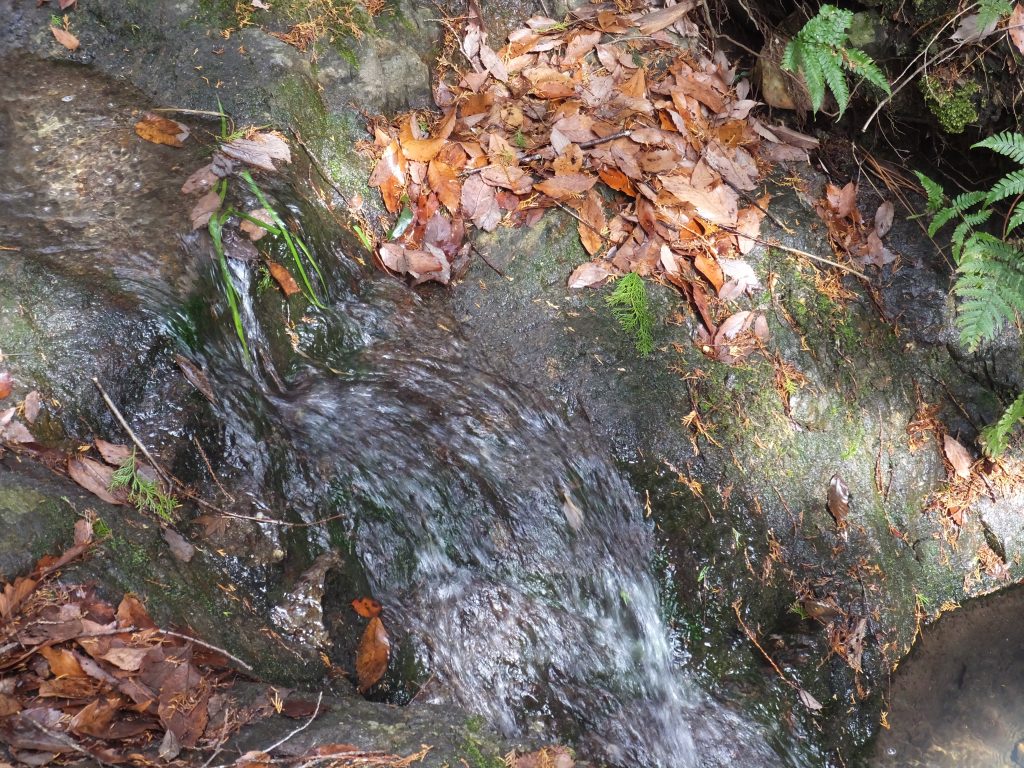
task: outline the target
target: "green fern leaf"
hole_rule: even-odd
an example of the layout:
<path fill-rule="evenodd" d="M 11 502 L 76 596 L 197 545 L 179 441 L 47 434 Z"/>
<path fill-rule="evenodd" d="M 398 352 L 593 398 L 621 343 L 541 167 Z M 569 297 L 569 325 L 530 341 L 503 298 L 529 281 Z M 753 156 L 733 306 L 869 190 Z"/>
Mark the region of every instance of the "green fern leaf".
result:
<path fill-rule="evenodd" d="M 781 60 L 781 64 L 782 68 L 788 71 L 796 71 L 799 67 L 797 60 L 797 50 L 798 48 L 796 39 L 792 39 L 787 44 L 784 50 Z"/>
<path fill-rule="evenodd" d="M 951 236 L 951 241 L 953 245 L 953 251 L 954 259 L 959 263 L 962 257 L 962 253 L 964 249 L 965 240 L 969 234 L 973 233 L 975 229 L 985 223 L 991 216 L 993 212 L 991 208 L 983 208 L 972 213 L 964 214 Z"/>
<path fill-rule="evenodd" d="M 891 95 L 891 87 L 884 73 L 871 57 L 859 49 L 845 49 L 843 62 L 847 69 L 856 76 L 860 76 L 886 93 Z"/>
<path fill-rule="evenodd" d="M 841 64 L 841 60 L 836 54 L 829 50 L 817 47 L 814 51 L 814 56 L 822 70 L 824 78 L 838 105 L 840 116 L 844 113 L 850 98 L 849 90 Z"/>
<path fill-rule="evenodd" d="M 1024 165 L 1024 134 L 1007 131 L 989 137 L 973 145 L 973 148 L 986 148 L 1012 159 L 1019 164 Z"/>
<path fill-rule="evenodd" d="M 942 209 L 945 199 L 945 193 L 943 187 L 924 174 L 918 171 L 914 171 L 927 196 L 927 209 L 929 213 L 934 214 L 938 212 Z"/>
<path fill-rule="evenodd" d="M 1024 204 L 1019 204 L 1014 207 L 1010 220 L 1007 225 L 1006 232 L 1007 236 L 1011 235 L 1016 229 L 1024 223 Z"/>
<path fill-rule="evenodd" d="M 986 200 L 986 205 L 990 205 L 995 202 L 1002 200 L 1008 197 L 1015 197 L 1024 194 L 1024 169 L 1019 169 L 1008 174 L 998 181 L 989 191 Z"/>
<path fill-rule="evenodd" d="M 1017 312 L 1024 312 L 1024 254 L 1018 248 L 987 233 L 975 232 L 964 242 L 954 292 L 961 301 L 957 319 L 962 341 L 969 350 L 975 350 L 982 341 L 993 338 Z"/>
<path fill-rule="evenodd" d="M 1008 446 L 1010 433 L 1024 418 L 1024 393 L 1020 394 L 1017 398 L 1004 412 L 997 422 L 982 430 L 981 440 L 985 454 L 994 458 L 1002 454 Z"/>
<path fill-rule="evenodd" d="M 1002 18 L 1010 14 L 1013 7 L 1007 0 L 978 0 L 977 18 L 977 29 L 982 30 L 994 25 Z"/>
<path fill-rule="evenodd" d="M 825 93 L 825 87 L 824 74 L 820 64 L 814 55 L 800 56 L 802 67 L 801 67 L 811 101 L 812 109 L 815 113 L 821 109 L 824 101 Z"/>
<path fill-rule="evenodd" d="M 965 211 L 984 200 L 986 196 L 985 192 L 962 193 L 952 200 L 948 206 L 936 212 L 928 228 L 928 233 L 931 238 L 947 223 L 954 218 L 963 215 Z"/>

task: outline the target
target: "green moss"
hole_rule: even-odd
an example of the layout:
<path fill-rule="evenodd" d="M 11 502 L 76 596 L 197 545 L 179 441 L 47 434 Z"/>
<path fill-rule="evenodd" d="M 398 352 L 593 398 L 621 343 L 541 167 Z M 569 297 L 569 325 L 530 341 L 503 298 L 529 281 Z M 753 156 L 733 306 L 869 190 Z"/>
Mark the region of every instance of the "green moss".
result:
<path fill-rule="evenodd" d="M 466 724 L 467 738 L 460 747 L 461 759 L 471 768 L 505 768 L 505 763 L 497 748 L 492 744 L 487 742 L 482 735 L 485 722 L 482 717 L 474 716 L 469 719 Z"/>
<path fill-rule="evenodd" d="M 927 105 L 938 121 L 943 130 L 951 134 L 961 134 L 967 126 L 977 122 L 979 117 L 975 102 L 975 98 L 980 90 L 980 86 L 973 81 L 949 87 L 937 78 L 925 75 L 919 82 L 921 90 Z"/>

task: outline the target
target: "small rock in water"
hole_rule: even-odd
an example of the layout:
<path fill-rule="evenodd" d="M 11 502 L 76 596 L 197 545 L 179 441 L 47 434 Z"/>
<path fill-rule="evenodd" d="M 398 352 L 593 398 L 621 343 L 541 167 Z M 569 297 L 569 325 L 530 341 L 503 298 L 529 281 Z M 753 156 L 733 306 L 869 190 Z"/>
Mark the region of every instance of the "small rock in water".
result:
<path fill-rule="evenodd" d="M 1012 760 L 1015 765 L 1020 766 L 1024 766 L 1024 740 L 1020 740 L 1015 744 L 1012 754 Z"/>

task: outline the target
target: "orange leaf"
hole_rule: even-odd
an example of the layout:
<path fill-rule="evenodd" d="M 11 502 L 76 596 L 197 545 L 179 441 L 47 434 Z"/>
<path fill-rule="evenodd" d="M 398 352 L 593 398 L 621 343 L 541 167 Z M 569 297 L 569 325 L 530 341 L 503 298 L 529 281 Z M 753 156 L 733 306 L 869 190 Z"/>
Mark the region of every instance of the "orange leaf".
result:
<path fill-rule="evenodd" d="M 699 253 L 695 256 L 694 263 L 695 268 L 711 283 L 717 293 L 721 289 L 725 281 L 723 272 L 717 261 L 702 254 Z"/>
<path fill-rule="evenodd" d="M 352 600 L 352 607 L 359 615 L 365 618 L 374 618 L 380 615 L 382 608 L 381 604 L 377 601 L 369 597 L 364 597 Z"/>
<path fill-rule="evenodd" d="M 397 213 L 401 206 L 401 196 L 406 184 L 407 162 L 398 142 L 393 140 L 376 164 L 368 182 L 369 187 L 378 187 L 386 208 L 390 213 Z"/>
<path fill-rule="evenodd" d="M 535 189 L 556 200 L 563 201 L 579 196 L 591 189 L 597 183 L 597 178 L 583 174 L 575 173 L 567 173 L 545 180 L 534 185 Z"/>
<path fill-rule="evenodd" d="M 598 252 L 605 243 L 604 237 L 602 235 L 607 225 L 600 198 L 594 190 L 589 190 L 587 197 L 577 210 L 581 220 L 578 225 L 581 242 L 588 253 L 592 256 Z"/>
<path fill-rule="evenodd" d="M 152 143 L 176 147 L 181 147 L 190 134 L 189 129 L 184 125 L 176 121 L 151 113 L 146 113 L 141 120 L 134 125 L 135 131 L 139 137 Z"/>
<path fill-rule="evenodd" d="M 73 34 L 63 29 L 51 25 L 50 29 L 55 39 L 63 46 L 69 50 L 73 51 L 77 49 L 80 45 L 78 38 Z"/>
<path fill-rule="evenodd" d="M 416 139 L 413 133 L 412 122 L 417 118 L 415 114 L 411 115 L 404 121 L 400 130 L 400 137 L 402 152 L 409 161 L 428 162 L 434 159 L 451 133 L 455 122 L 456 113 L 453 109 L 438 126 L 435 135 L 427 139 Z"/>
<path fill-rule="evenodd" d="M 599 172 L 599 176 L 604 183 L 612 189 L 632 197 L 636 195 L 636 190 L 629 178 L 621 171 L 616 168 L 603 165 Z"/>
<path fill-rule="evenodd" d="M 8 371 L 0 371 L 0 400 L 7 398 L 13 392 L 13 379 L 11 375 Z"/>
<path fill-rule="evenodd" d="M 80 664 L 72 652 L 68 650 L 42 646 L 38 652 L 45 658 L 49 665 L 53 677 L 81 677 L 85 675 Z"/>
<path fill-rule="evenodd" d="M 278 284 L 287 298 L 301 290 L 288 270 L 281 264 L 271 261 L 267 261 L 267 266 L 271 275 Z"/>
<path fill-rule="evenodd" d="M 364 693 L 376 684 L 385 674 L 389 660 L 391 643 L 387 633 L 379 617 L 374 617 L 370 621 L 364 633 L 357 651 L 356 662 L 356 669 L 359 693 Z"/>
<path fill-rule="evenodd" d="M 437 159 L 430 161 L 427 176 L 428 182 L 442 204 L 452 213 L 457 213 L 461 200 L 462 185 L 458 178 L 456 170 L 450 165 Z"/>

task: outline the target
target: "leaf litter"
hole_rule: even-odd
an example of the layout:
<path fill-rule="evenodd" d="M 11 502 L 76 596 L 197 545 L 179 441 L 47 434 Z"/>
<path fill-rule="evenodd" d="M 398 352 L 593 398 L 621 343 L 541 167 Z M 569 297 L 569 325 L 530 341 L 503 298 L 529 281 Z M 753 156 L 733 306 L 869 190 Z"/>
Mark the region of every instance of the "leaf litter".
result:
<path fill-rule="evenodd" d="M 764 172 L 778 159 L 804 160 L 817 140 L 781 126 L 766 126 L 751 116 L 750 82 L 738 75 L 721 52 L 712 56 L 683 51 L 668 33 L 697 34 L 686 15 L 696 4 L 683 3 L 646 14 L 647 3 L 628 1 L 609 6 L 584 6 L 573 11 L 564 23 L 541 16 L 531 17 L 498 48 L 492 48 L 479 20 L 472 13 L 460 29 L 451 19 L 447 63 L 459 51 L 469 68 L 443 67 L 433 92 L 438 113 L 417 112 L 370 120 L 371 141 L 363 147 L 375 160 L 368 184 L 377 189 L 392 220 L 381 227 L 392 232 L 399 213 L 409 211 L 415 224 L 376 248 L 377 261 L 388 271 L 420 281 L 446 283 L 462 274 L 468 264 L 466 242 L 472 231 L 532 225 L 547 211 L 558 207 L 576 219 L 579 239 L 592 260 L 577 267 L 567 281 L 571 288 L 595 287 L 629 272 L 665 278 L 693 303 L 704 325 L 706 351 L 724 361 L 743 357 L 718 348 L 736 339 L 731 327 L 720 337 L 707 299 L 735 300 L 761 286 L 744 258 L 756 242 L 769 198 L 755 193 Z M 753 339 L 756 316 L 741 330 Z M 448 227 L 426 225 L 441 219 Z"/>
<path fill-rule="evenodd" d="M 268 687 L 268 699 L 244 705 L 233 695 L 233 687 L 244 678 L 252 679 L 248 665 L 222 650 L 189 635 L 160 628 L 137 596 L 126 593 L 117 605 L 107 602 L 92 585 L 62 584 L 56 578 L 63 567 L 86 556 L 94 543 L 93 522 L 85 517 L 76 522 L 72 544 L 60 556 L 44 555 L 29 574 L 0 585 L 0 739 L 16 762 L 29 765 L 62 764 L 88 762 L 110 765 L 150 766 L 158 761 L 183 766 L 210 763 L 229 739 L 243 727 L 276 714 L 313 721 L 324 709 L 321 697 L 312 702 Z M 422 759 L 430 747 L 405 757 L 339 743 L 318 745 L 283 759 L 286 764 L 325 763 L 340 766 L 369 766 L 401 768 Z M 280 739 L 264 751 L 251 751 L 226 764 L 238 766 L 267 766 L 283 762 L 270 754 L 285 741 Z"/>

